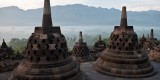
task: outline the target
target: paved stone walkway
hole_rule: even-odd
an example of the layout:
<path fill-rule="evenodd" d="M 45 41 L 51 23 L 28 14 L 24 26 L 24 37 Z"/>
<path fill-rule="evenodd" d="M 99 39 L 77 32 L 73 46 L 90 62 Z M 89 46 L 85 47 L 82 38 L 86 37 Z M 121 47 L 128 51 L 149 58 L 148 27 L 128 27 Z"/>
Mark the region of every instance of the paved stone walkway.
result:
<path fill-rule="evenodd" d="M 92 68 L 93 62 L 88 62 L 86 63 L 82 63 L 81 66 L 81 70 L 85 72 L 91 80 L 160 80 L 160 63 L 152 62 L 152 63 L 157 71 L 157 74 L 151 77 L 143 78 L 122 78 L 106 75 L 102 74 L 97 72 Z M 3 72 L 5 73 L 0 73 L 0 80 L 8 80 L 9 76 L 10 76 L 11 72 Z"/>
<path fill-rule="evenodd" d="M 123 78 L 112 76 L 107 75 L 99 73 L 100 72 L 97 72 L 94 70 L 92 64 L 93 66 L 93 62 L 89 62 L 85 63 L 82 63 L 81 65 L 81 69 L 89 76 L 91 80 L 160 80 L 160 63 L 152 62 L 152 63 L 157 71 L 157 72 L 154 76 L 143 78 Z"/>

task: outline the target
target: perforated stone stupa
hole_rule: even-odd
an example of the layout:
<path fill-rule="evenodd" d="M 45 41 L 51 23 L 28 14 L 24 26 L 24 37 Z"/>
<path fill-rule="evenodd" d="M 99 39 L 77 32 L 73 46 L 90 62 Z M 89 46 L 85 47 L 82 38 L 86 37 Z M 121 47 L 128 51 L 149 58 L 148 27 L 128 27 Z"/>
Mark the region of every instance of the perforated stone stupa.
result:
<path fill-rule="evenodd" d="M 0 60 L 7 58 L 11 58 L 11 57 L 14 53 L 13 49 L 10 47 L 8 47 L 4 39 L 3 38 L 2 46 L 1 44 L 0 51 Z"/>
<path fill-rule="evenodd" d="M 150 50 L 154 50 L 155 47 L 159 45 L 159 43 L 157 39 L 157 38 L 154 37 L 154 33 L 153 29 L 151 29 L 150 36 L 147 38 L 146 38 L 145 42 L 144 40 L 143 49 L 146 51 L 144 52 L 149 52 Z"/>
<path fill-rule="evenodd" d="M 106 49 L 106 45 L 105 42 L 102 41 L 101 36 L 100 34 L 99 36 L 99 40 L 96 42 L 95 43 L 93 47 L 93 49 L 97 50 L 98 51 L 104 51 L 102 50 Z"/>
<path fill-rule="evenodd" d="M 160 45 L 156 46 L 153 51 L 152 49 L 149 54 L 148 53 L 150 60 L 151 60 L 155 61 L 160 62 Z"/>
<path fill-rule="evenodd" d="M 100 55 L 102 51 L 106 49 L 106 45 L 104 41 L 102 41 L 101 36 L 102 35 L 99 35 L 99 39 L 97 40 L 93 46 L 93 48 L 91 50 L 92 55 L 96 60 L 99 56 L 99 53 Z"/>
<path fill-rule="evenodd" d="M 50 0 L 45 0 L 44 7 L 43 22 L 42 27 L 35 27 L 35 31 L 30 37 L 27 44 L 27 47 L 24 54 L 25 54 L 24 58 L 21 63 L 13 72 L 9 80 L 87 80 L 87 78 L 80 69 L 80 66 L 71 59 L 68 54 L 67 46 L 65 36 L 62 34 L 61 33 L 60 27 L 55 27 L 57 26 L 52 27 L 52 23 L 50 5 Z"/>
<path fill-rule="evenodd" d="M 80 63 L 85 62 L 93 61 L 93 59 L 91 55 L 90 54 L 89 47 L 88 49 L 87 43 L 83 42 L 83 38 L 82 33 L 81 31 L 79 34 L 79 41 L 75 43 L 75 44 L 72 51 L 72 55 L 71 55 L 73 60 Z"/>
<path fill-rule="evenodd" d="M 99 72 L 110 75 L 122 77 L 143 77 L 152 76 L 156 72 L 154 69 L 154 68 L 150 62 L 147 55 L 141 51 L 138 45 L 138 39 L 137 35 L 134 31 L 133 26 L 128 26 L 127 23 L 127 18 L 126 7 L 123 7 L 122 10 L 121 22 L 120 26 L 115 26 L 114 30 L 111 34 L 109 44 L 107 49 L 103 51 L 103 52 L 97 60 L 94 65 L 94 68 Z"/>
<path fill-rule="evenodd" d="M 139 46 L 142 50 L 143 49 L 145 41 L 146 41 L 146 37 L 144 35 L 143 33 L 143 35 L 139 40 Z"/>

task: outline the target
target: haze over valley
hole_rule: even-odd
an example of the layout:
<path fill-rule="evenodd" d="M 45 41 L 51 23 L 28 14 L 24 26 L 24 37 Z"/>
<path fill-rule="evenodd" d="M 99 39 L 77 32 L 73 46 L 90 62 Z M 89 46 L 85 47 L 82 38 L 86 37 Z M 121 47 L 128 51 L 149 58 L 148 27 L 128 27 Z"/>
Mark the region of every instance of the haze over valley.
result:
<path fill-rule="evenodd" d="M 91 42 L 88 38 L 89 37 L 95 38 L 99 35 L 102 35 L 103 38 L 108 38 L 113 30 L 114 26 L 119 25 L 120 25 L 120 23 L 121 11 L 117 9 L 113 8 L 110 9 L 106 8 L 98 8 L 80 4 L 75 4 L 73 5 L 57 6 L 53 6 L 52 9 L 52 13 L 53 25 L 56 26 L 61 26 L 62 33 L 67 37 L 72 38 L 77 37 L 76 41 L 77 40 L 79 31 L 82 31 L 84 35 L 84 39 L 89 45 L 93 45 L 93 42 L 95 42 L 95 40 Z M 11 6 L 12 7 L 8 7 L 0 8 L 0 35 L 0 41 L 1 43 L 3 38 L 8 42 L 13 38 L 24 38 L 28 39 L 29 36 L 34 32 L 34 28 L 37 26 L 41 26 L 42 18 L 42 8 L 37 9 L 25 10 L 27 11 L 17 8 L 19 7 L 15 7 Z M 137 32 L 138 36 L 141 37 L 144 33 L 146 37 L 147 36 L 152 28 L 154 29 L 154 33 L 156 38 L 160 39 L 159 35 L 160 29 L 159 30 L 160 25 L 159 20 L 160 22 L 160 11 L 152 10 L 148 10 L 150 11 L 128 11 L 128 25 L 134 26 L 135 32 Z"/>

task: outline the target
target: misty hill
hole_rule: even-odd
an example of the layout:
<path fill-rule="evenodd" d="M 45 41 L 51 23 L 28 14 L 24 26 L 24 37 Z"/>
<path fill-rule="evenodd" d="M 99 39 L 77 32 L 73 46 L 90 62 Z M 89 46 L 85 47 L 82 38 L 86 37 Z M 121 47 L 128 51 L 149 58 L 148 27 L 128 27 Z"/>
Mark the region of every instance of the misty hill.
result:
<path fill-rule="evenodd" d="M 90 7 L 85 5 L 77 4 L 73 4 L 75 5 L 57 6 L 52 7 L 52 11 L 53 23 L 54 25 L 67 26 L 86 26 L 103 25 L 119 25 L 120 22 L 121 12 L 120 10 L 112 8 L 111 9 L 103 8 Z M 40 26 L 42 21 L 42 15 L 43 11 L 42 8 L 38 9 L 29 10 L 25 11 L 16 7 L 3 7 L 5 8 L 0 8 L 0 25 L 3 26 Z M 129 25 L 140 26 L 160 26 L 160 11 L 157 11 L 152 10 L 148 11 L 137 12 L 129 11 L 128 14 L 128 23 Z"/>

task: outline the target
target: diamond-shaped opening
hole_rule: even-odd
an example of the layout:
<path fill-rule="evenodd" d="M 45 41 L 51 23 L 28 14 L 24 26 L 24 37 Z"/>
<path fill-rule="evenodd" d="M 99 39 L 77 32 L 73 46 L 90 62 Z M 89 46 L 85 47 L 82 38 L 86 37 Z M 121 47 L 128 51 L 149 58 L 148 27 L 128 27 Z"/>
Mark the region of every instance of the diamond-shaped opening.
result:
<path fill-rule="evenodd" d="M 58 54 L 56 57 L 57 62 L 59 59 Z"/>
<path fill-rule="evenodd" d="M 126 36 L 123 35 L 122 37 L 124 38 Z"/>
<path fill-rule="evenodd" d="M 45 39 L 42 39 L 42 43 L 45 44 L 46 40 L 45 42 Z"/>
<path fill-rule="evenodd" d="M 49 61 L 51 59 L 47 56 L 46 60 Z"/>
<path fill-rule="evenodd" d="M 53 40 L 51 39 L 50 38 L 49 43 L 53 43 Z"/>
<path fill-rule="evenodd" d="M 125 43 L 123 43 L 122 46 L 125 46 Z"/>
<path fill-rule="evenodd" d="M 56 43 L 55 48 L 58 49 L 58 45 Z"/>
<path fill-rule="evenodd" d="M 129 46 L 132 47 L 132 43 L 128 43 Z"/>
<path fill-rule="evenodd" d="M 45 55 L 47 53 L 44 52 L 41 54 Z"/>
<path fill-rule="evenodd" d="M 36 38 L 34 41 L 35 45 L 37 42 Z"/>
<path fill-rule="evenodd" d="M 59 53 L 62 53 L 62 51 L 63 50 L 59 49 Z"/>
<path fill-rule="evenodd" d="M 28 56 L 30 53 L 30 51 L 28 51 Z"/>
<path fill-rule="evenodd" d="M 113 50 L 114 49 L 117 47 L 113 46 Z"/>
<path fill-rule="evenodd" d="M 56 57 L 54 56 L 50 56 L 50 61 L 56 61 Z"/>
<path fill-rule="evenodd" d="M 49 44 L 45 45 L 47 46 L 47 49 L 49 49 Z"/>
<path fill-rule="evenodd" d="M 120 43 L 117 43 L 117 47 L 119 44 Z"/>
<path fill-rule="evenodd" d="M 125 49 L 127 52 L 128 48 L 128 47 L 126 47 Z"/>
<path fill-rule="evenodd" d="M 121 37 L 119 40 L 120 41 L 122 41 Z"/>
<path fill-rule="evenodd" d="M 64 48 L 64 43 L 61 43 L 61 48 Z"/>
<path fill-rule="evenodd" d="M 127 42 L 128 40 L 126 37 L 125 41 Z"/>
<path fill-rule="evenodd" d="M 40 45 L 39 43 L 37 47 L 40 49 L 41 46 Z"/>
<path fill-rule="evenodd" d="M 117 39 L 119 38 L 115 38 L 115 42 Z"/>
<path fill-rule="evenodd" d="M 50 54 L 54 54 L 55 52 L 56 51 L 52 50 L 51 49 Z"/>
<path fill-rule="evenodd" d="M 37 53 L 36 49 L 35 51 L 34 49 L 33 54 L 36 55 Z"/>
<path fill-rule="evenodd" d="M 45 50 L 43 50 L 42 53 L 44 56 L 46 54 Z"/>
<path fill-rule="evenodd" d="M 136 49 L 138 49 L 138 46 L 136 46 Z"/>
<path fill-rule="evenodd" d="M 132 38 L 132 42 L 134 42 L 134 38 Z"/>
<path fill-rule="evenodd" d="M 116 35 L 116 38 L 119 38 L 119 35 Z"/>
<path fill-rule="evenodd" d="M 31 48 L 33 48 L 33 45 L 31 43 Z"/>
<path fill-rule="evenodd" d="M 37 64 L 41 59 L 39 56 L 37 59 Z"/>
<path fill-rule="evenodd" d="M 33 56 L 31 56 L 30 59 L 31 63 L 33 59 Z"/>
<path fill-rule="evenodd" d="M 113 45 L 116 43 L 112 42 L 112 46 Z"/>

